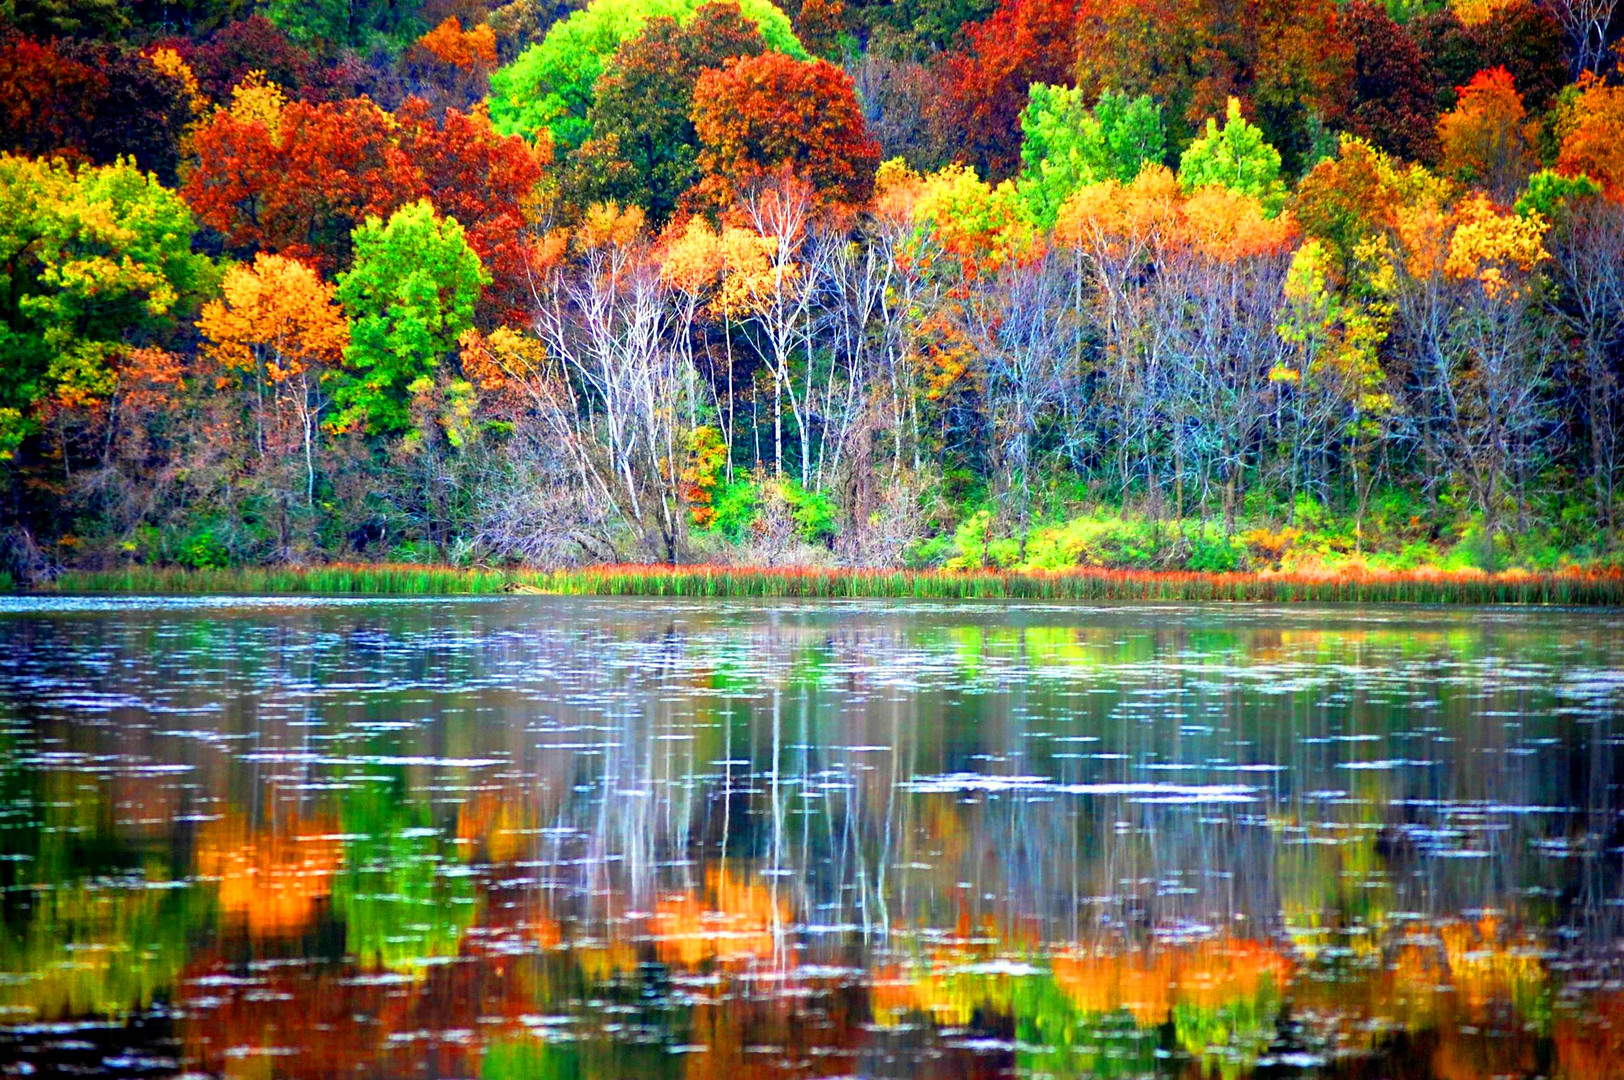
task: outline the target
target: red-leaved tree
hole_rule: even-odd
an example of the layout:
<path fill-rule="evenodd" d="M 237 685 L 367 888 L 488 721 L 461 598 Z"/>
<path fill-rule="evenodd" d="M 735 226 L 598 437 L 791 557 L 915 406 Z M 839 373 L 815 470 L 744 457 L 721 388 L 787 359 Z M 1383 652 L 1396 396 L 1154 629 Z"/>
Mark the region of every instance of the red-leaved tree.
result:
<path fill-rule="evenodd" d="M 1077 10 L 1076 0 L 1003 0 L 993 14 L 981 23 L 965 25 L 963 50 L 948 54 L 943 61 L 945 104 L 950 126 L 963 139 L 960 156 L 994 180 L 1011 174 L 1019 165 L 1020 134 L 1019 117 L 1027 103 L 1028 89 L 1034 81 L 1052 84 L 1069 83 L 1072 77 Z"/>
<path fill-rule="evenodd" d="M 700 75 L 695 88 L 693 117 L 700 148 L 701 182 L 690 192 L 692 204 L 714 208 L 730 207 L 739 196 L 772 175 L 784 170 L 810 185 L 818 201 L 826 205 L 860 206 L 869 200 L 879 159 L 879 144 L 868 134 L 849 75 L 825 60 L 799 61 L 778 52 L 758 56 L 738 58 Z"/>

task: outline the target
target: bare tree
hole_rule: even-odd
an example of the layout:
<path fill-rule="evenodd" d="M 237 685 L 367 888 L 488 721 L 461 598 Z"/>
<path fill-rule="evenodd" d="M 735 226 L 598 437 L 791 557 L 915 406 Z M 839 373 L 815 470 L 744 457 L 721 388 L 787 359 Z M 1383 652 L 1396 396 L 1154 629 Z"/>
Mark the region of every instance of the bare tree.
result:
<path fill-rule="evenodd" d="M 1624 346 L 1624 208 L 1610 200 L 1586 199 L 1573 206 L 1560 220 L 1549 242 L 1558 289 L 1550 313 L 1576 342 L 1579 361 L 1579 386 L 1570 388 L 1580 403 L 1583 425 L 1588 432 L 1591 479 L 1597 518 L 1609 534 L 1615 525 L 1619 485 L 1624 465 L 1624 362 L 1619 353 Z"/>
<path fill-rule="evenodd" d="M 679 498 L 681 403 L 692 390 L 691 368 L 672 341 L 672 306 L 646 243 L 635 240 L 592 245 L 573 263 L 555 270 L 539 286 L 535 325 L 557 372 L 538 371 L 528 383 L 539 413 L 550 422 L 559 441 L 569 448 L 583 483 L 603 497 L 666 561 L 677 563 L 685 543 L 685 515 Z"/>
<path fill-rule="evenodd" d="M 1599 74 L 1606 57 L 1608 33 L 1618 0 L 1546 0 L 1546 4 L 1567 32 L 1573 44 L 1573 70 L 1575 75 L 1588 71 Z"/>

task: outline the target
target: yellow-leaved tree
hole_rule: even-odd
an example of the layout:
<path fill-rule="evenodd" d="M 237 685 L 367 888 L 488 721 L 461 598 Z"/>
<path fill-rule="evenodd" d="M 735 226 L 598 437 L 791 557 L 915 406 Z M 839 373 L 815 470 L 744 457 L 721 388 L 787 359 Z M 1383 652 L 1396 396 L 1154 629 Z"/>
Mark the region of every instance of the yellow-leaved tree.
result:
<path fill-rule="evenodd" d="M 217 386 L 236 384 L 246 391 L 254 450 L 263 463 L 284 459 L 297 448 L 303 453 L 306 505 L 314 505 L 316 478 L 314 443 L 321 412 L 329 400 L 322 386 L 326 373 L 340 361 L 349 339 L 349 324 L 335 298 L 335 290 L 310 267 L 286 256 L 259 254 L 251 264 L 233 267 L 223 278 L 221 299 L 206 304 L 197 323 L 206 340 L 205 355 L 218 366 Z"/>

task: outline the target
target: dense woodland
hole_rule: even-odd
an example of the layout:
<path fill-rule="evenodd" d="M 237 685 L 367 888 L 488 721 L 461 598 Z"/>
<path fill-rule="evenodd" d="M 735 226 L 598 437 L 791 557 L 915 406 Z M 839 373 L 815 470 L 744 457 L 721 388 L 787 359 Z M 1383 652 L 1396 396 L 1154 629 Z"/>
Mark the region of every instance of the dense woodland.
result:
<path fill-rule="evenodd" d="M 64 566 L 294 564 L 344 560 L 557 564 L 633 560 L 1031 567 L 1530 566 L 1615 560 L 1624 508 L 1624 88 L 1615 0 L 1005 0 L 597 1 L 327 0 L 0 0 L 0 546 L 8 573 L 30 580 Z"/>

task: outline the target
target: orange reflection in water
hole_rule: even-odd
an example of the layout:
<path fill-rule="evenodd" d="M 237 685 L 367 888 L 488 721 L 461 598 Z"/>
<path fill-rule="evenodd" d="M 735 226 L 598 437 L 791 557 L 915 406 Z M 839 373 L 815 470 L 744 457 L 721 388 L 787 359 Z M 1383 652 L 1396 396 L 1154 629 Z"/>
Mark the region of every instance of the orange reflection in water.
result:
<path fill-rule="evenodd" d="M 1225 938 L 1189 945 L 1126 953 L 1063 952 L 1051 961 L 1055 980 L 1081 1011 L 1106 1013 L 1125 1008 L 1142 1027 L 1164 1022 L 1176 1004 L 1183 1004 L 1202 1009 L 1215 1009 L 1235 1001 L 1253 999 L 1269 988 L 1283 990 L 1293 973 L 1294 963 L 1275 943 L 1236 938 Z"/>
<path fill-rule="evenodd" d="M 313 923 L 319 903 L 331 895 L 333 876 L 342 868 L 344 856 L 338 827 L 332 819 L 316 818 L 254 832 L 240 814 L 230 813 L 205 825 L 198 838 L 194 864 L 199 878 L 218 880 L 220 909 L 227 915 L 245 919 L 249 933 L 254 936 L 296 935 Z"/>
<path fill-rule="evenodd" d="M 787 903 L 768 886 L 741 878 L 724 864 L 708 868 L 703 897 L 694 891 L 665 894 L 657 902 L 651 927 L 659 959 L 667 964 L 692 969 L 707 963 L 734 964 L 756 961 L 782 961 L 786 959 L 785 929 L 791 925 L 791 912 Z"/>

